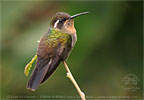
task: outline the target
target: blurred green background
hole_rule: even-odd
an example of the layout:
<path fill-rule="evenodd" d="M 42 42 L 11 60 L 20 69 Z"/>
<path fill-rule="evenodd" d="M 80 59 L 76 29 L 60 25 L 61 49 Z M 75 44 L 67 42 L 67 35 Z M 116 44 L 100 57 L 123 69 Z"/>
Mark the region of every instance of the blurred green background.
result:
<path fill-rule="evenodd" d="M 67 62 L 76 80 L 86 95 L 88 99 L 99 99 L 112 98 L 119 99 L 123 98 L 125 99 L 129 98 L 142 99 L 143 93 L 143 62 L 142 57 L 143 41 L 142 39 L 143 35 L 143 1 L 18 1 L 1 1 L 1 99 L 12 99 L 16 98 L 20 99 L 25 98 L 34 98 L 41 99 L 46 98 L 52 99 L 61 98 L 78 98 L 78 94 L 70 80 L 66 76 L 66 71 L 63 64 L 60 65 L 55 73 L 46 83 L 41 86 L 34 93 L 26 89 L 26 86 L 28 78 L 23 74 L 25 66 L 32 58 L 35 54 L 37 49 L 38 43 L 35 41 L 39 40 L 42 34 L 47 32 L 49 27 L 49 23 L 51 18 L 56 12 L 60 11 L 69 13 L 71 15 L 82 12 L 87 11 L 91 12 L 90 14 L 76 18 L 75 21 L 75 25 L 77 32 L 78 40 Z M 138 79 L 136 85 L 125 84 L 123 78 L 130 74 L 135 75 Z M 127 88 L 131 88 L 131 90 L 127 90 Z"/>

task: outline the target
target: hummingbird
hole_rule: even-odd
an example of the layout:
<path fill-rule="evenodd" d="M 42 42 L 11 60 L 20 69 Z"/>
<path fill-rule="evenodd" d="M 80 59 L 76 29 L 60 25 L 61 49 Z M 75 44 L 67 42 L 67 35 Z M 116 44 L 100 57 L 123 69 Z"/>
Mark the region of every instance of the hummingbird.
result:
<path fill-rule="evenodd" d="M 29 80 L 28 79 L 27 89 L 31 89 L 29 90 L 34 91 L 39 87 L 39 85 L 45 82 L 55 71 L 61 62 L 66 60 L 68 57 L 77 40 L 77 36 L 75 27 L 74 26 L 74 18 L 78 17 L 78 16 L 87 14 L 90 12 L 85 12 L 73 15 L 74 16 L 70 16 L 68 13 L 62 12 L 57 12 L 50 22 L 50 27 L 47 33 L 44 34 L 40 39 L 37 51 L 37 59 L 35 67 Z"/>

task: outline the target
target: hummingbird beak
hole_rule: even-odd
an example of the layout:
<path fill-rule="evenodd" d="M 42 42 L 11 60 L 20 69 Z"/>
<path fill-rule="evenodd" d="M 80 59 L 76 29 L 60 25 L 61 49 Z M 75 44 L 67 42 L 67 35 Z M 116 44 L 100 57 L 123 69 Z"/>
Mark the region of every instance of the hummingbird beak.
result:
<path fill-rule="evenodd" d="M 76 14 L 70 17 L 70 19 L 73 19 L 78 16 L 83 15 L 90 13 L 91 12 L 84 12 L 82 13 Z"/>

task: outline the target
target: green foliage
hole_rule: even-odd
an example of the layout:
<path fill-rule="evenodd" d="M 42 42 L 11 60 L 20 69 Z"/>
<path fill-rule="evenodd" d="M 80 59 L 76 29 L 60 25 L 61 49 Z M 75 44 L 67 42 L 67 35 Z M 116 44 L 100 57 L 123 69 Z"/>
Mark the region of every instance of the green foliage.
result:
<path fill-rule="evenodd" d="M 30 70 L 32 66 L 32 65 L 37 58 L 37 55 L 35 55 L 32 59 L 26 66 L 24 72 L 25 75 L 28 76 Z"/>

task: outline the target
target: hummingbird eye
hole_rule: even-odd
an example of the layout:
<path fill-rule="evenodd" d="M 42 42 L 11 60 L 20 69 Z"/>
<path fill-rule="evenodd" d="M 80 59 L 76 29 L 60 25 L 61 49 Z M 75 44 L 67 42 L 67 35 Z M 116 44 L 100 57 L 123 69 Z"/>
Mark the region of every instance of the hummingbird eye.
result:
<path fill-rule="evenodd" d="M 66 19 L 59 19 L 59 23 L 63 23 L 65 20 Z"/>
<path fill-rule="evenodd" d="M 63 23 L 67 20 L 65 19 L 61 19 L 63 18 L 59 19 L 55 22 L 54 27 L 56 28 L 57 27 L 61 28 L 63 25 Z"/>
<path fill-rule="evenodd" d="M 60 18 L 59 23 L 62 23 L 64 21 L 61 19 Z"/>

